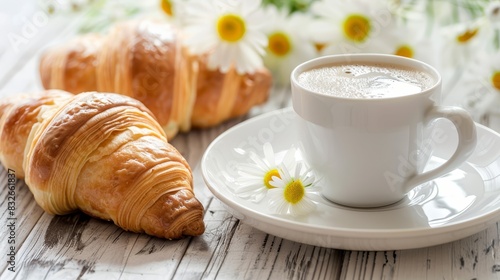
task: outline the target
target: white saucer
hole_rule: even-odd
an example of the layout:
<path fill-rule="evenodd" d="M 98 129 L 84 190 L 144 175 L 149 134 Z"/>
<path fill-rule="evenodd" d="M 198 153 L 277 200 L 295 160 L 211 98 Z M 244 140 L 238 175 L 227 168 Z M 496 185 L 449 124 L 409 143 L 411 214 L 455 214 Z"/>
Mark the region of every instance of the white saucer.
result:
<path fill-rule="evenodd" d="M 239 162 L 248 162 L 248 151 L 252 150 L 260 155 L 263 143 L 270 142 L 276 153 L 287 150 L 296 142 L 295 125 L 296 115 L 290 107 L 259 116 L 246 121 L 230 129 L 215 139 L 207 149 L 201 161 L 201 166 L 204 179 L 210 190 L 226 207 L 228 211 L 243 222 L 263 231 L 287 239 L 317 246 L 353 250 L 392 250 L 425 247 L 449 242 L 463 238 L 483 230 L 500 219 L 500 134 L 478 124 L 478 146 L 470 159 L 458 169 L 445 176 L 418 187 L 409 193 L 405 199 L 393 205 L 382 208 L 364 209 L 349 208 L 326 202 L 320 203 L 316 212 L 299 218 L 272 214 L 266 206 L 237 196 L 231 189 L 234 185 L 234 179 L 239 176 L 235 167 Z M 435 165 L 450 155 L 453 151 L 457 142 L 456 133 L 451 124 L 443 121 L 436 124 L 449 136 L 449 140 L 437 147 L 431 163 Z"/>

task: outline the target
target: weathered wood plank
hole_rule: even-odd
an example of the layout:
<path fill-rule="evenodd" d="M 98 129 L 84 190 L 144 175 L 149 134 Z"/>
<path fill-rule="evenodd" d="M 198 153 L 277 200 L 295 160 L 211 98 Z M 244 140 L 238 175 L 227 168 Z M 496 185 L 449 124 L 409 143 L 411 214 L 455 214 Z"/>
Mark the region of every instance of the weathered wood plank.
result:
<path fill-rule="evenodd" d="M 21 262 L 18 252 L 23 245 L 28 236 L 32 233 L 32 230 L 40 218 L 43 214 L 43 211 L 35 202 L 31 193 L 22 180 L 17 181 L 14 189 L 9 193 L 7 173 L 8 174 L 7 170 L 0 166 L 0 183 L 2 187 L 0 190 L 0 222 L 1 220 L 0 234 L 1 238 L 0 249 L 3 261 L 0 262 L 0 273 L 11 273 L 7 268 L 17 269 Z M 8 196 L 12 196 L 15 200 L 8 199 Z"/>
<path fill-rule="evenodd" d="M 69 15 L 50 14 L 37 5 L 21 5 L 21 7 L 12 11 L 12 18 L 16 20 L 12 23 L 11 28 L 7 33 L 2 34 L 2 41 L 4 41 L 4 49 L 5 53 L 0 58 L 0 63 L 3 67 L 0 68 L 0 90 L 1 95 L 9 94 L 11 91 L 18 92 L 26 89 L 25 85 L 27 80 L 34 80 L 38 82 L 38 59 L 43 50 L 50 45 L 59 43 L 77 34 L 78 27 L 82 24 L 85 19 L 86 10 L 84 9 L 80 12 Z M 29 70 L 25 75 L 14 77 L 25 68 L 29 66 Z M 7 84 L 13 85 L 4 89 Z"/>
<path fill-rule="evenodd" d="M 500 279 L 500 274 L 498 268 L 500 264 L 498 253 L 499 232 L 497 223 L 486 230 L 464 239 L 449 243 L 426 248 L 396 251 L 377 252 L 347 251 L 344 262 L 344 269 L 340 279 Z"/>
<path fill-rule="evenodd" d="M 218 269 L 226 260 L 226 255 L 227 249 L 230 245 L 234 236 L 235 229 L 239 222 L 228 213 L 216 199 L 213 199 L 210 204 L 205 215 L 206 229 L 205 233 L 201 236 L 192 239 L 176 271 L 173 279 L 213 279 L 217 274 Z"/>
<path fill-rule="evenodd" d="M 221 267 L 216 272 L 212 272 L 213 277 L 219 277 L 222 279 L 335 279 L 339 276 L 341 269 L 343 255 L 342 251 L 311 246 L 286 240 L 263 232 L 247 225 L 239 223 L 236 229 L 230 245 L 225 253 L 225 260 Z"/>
<path fill-rule="evenodd" d="M 71 275 L 88 275 L 92 277 L 111 276 L 118 278 L 125 275 L 136 276 L 140 275 L 154 277 L 171 275 L 184 253 L 185 249 L 189 242 L 189 238 L 173 241 L 165 240 L 144 235 L 126 232 L 111 223 L 91 218 L 86 215 L 78 213 L 64 216 L 52 216 L 45 213 L 37 224 L 17 255 L 21 264 L 15 275 L 23 279 L 36 279 L 41 276 L 53 279 L 67 273 Z"/>

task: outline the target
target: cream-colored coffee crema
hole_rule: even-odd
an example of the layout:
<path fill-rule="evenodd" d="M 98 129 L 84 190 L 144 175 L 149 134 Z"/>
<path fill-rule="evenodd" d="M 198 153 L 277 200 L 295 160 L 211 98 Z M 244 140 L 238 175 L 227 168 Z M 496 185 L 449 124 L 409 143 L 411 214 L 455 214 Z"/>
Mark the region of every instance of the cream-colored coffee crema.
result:
<path fill-rule="evenodd" d="M 318 68 L 311 69 L 299 74 L 298 79 L 298 83 L 308 90 L 324 94 L 347 98 L 386 98 L 410 95 L 426 90 L 433 86 L 436 82 L 434 78 L 425 72 L 419 70 L 387 64 L 354 63 L 356 64 L 334 64 Z"/>

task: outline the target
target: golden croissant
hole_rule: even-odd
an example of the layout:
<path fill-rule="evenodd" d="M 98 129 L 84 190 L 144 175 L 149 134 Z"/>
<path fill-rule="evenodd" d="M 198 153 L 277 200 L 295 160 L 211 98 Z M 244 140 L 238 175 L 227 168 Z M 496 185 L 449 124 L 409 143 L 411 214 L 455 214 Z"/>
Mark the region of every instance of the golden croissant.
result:
<path fill-rule="evenodd" d="M 80 210 L 92 216 L 112 221 L 123 229 L 135 232 L 144 232 L 151 235 L 171 239 L 199 235 L 204 232 L 203 207 L 193 194 L 192 175 L 189 165 L 179 152 L 167 142 L 165 133 L 152 114 L 143 104 L 132 98 L 120 94 L 88 92 L 76 95 L 58 90 L 51 90 L 0 101 L 0 160 L 6 168 L 15 169 L 17 177 L 24 178 L 37 203 L 48 213 L 61 215 Z"/>
<path fill-rule="evenodd" d="M 40 63 L 40 73 L 43 86 L 47 89 L 62 89 L 76 94 L 87 91 L 114 92 L 130 96 L 140 101 L 152 111 L 170 139 L 180 131 L 187 131 L 192 127 L 211 127 L 231 118 L 246 114 L 254 106 L 262 103 L 267 100 L 272 81 L 269 70 L 261 69 L 252 74 L 239 75 L 234 69 L 225 74 L 207 67 L 207 54 L 193 57 L 182 44 L 182 34 L 169 23 L 150 20 L 138 20 L 116 24 L 106 35 L 88 34 L 47 50 L 42 56 Z"/>

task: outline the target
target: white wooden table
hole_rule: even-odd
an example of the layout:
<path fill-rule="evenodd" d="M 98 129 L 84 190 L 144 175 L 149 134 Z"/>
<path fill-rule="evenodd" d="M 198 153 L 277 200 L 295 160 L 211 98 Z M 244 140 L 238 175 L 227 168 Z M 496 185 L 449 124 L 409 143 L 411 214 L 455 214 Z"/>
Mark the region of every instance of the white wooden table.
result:
<path fill-rule="evenodd" d="M 200 160 L 209 143 L 225 130 L 247 118 L 290 105 L 288 88 L 274 88 L 269 101 L 264 105 L 254 109 L 249 115 L 210 129 L 193 131 L 176 137 L 172 142 L 188 161 L 194 171 L 195 193 L 205 207 L 206 232 L 198 237 L 172 241 L 155 238 L 146 235 L 125 232 L 111 223 L 91 218 L 79 213 L 63 216 L 53 216 L 45 213 L 36 203 L 23 181 L 15 183 L 15 204 L 8 204 L 8 170 L 0 168 L 0 279 L 287 279 L 500 279 L 500 236 L 498 223 L 481 232 L 462 240 L 427 248 L 397 251 L 348 251 L 317 247 L 297 243 L 270 235 L 242 223 L 230 215 L 204 184 L 200 170 Z M 49 15 L 38 7 L 24 2 L 2 0 L 0 6 L 0 94 L 2 98 L 13 94 L 41 89 L 38 74 L 39 54 L 47 45 L 62 41 L 74 36 L 79 26 L 79 17 L 68 18 Z"/>

